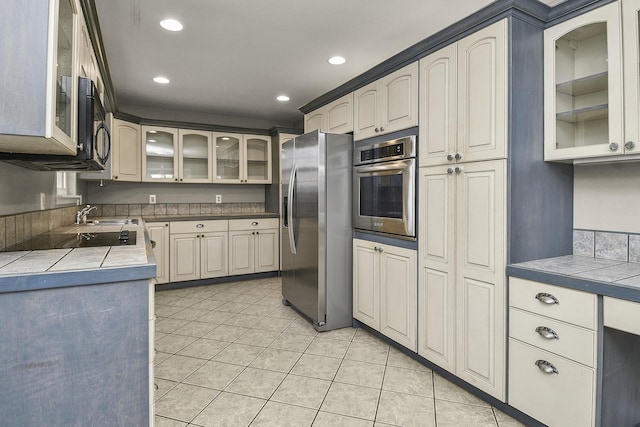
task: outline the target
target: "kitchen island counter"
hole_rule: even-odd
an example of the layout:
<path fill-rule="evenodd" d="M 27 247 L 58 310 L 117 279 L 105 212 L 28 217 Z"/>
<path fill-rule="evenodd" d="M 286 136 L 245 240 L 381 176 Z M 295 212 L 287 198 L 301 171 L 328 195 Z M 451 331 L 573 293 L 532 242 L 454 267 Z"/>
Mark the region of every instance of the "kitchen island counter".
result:
<path fill-rule="evenodd" d="M 566 287 L 605 296 L 640 302 L 640 263 L 633 263 L 574 255 L 563 256 L 508 265 L 507 270 L 507 275 L 520 278 Z"/>

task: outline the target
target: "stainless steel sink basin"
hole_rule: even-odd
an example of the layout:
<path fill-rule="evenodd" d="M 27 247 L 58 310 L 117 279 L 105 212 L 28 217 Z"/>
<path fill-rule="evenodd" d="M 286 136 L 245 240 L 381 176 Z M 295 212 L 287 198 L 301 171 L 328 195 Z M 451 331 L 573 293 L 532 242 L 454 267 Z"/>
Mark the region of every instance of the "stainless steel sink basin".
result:
<path fill-rule="evenodd" d="M 105 219 L 103 220 L 88 220 L 87 223 L 89 225 L 137 225 L 138 223 L 138 219 Z"/>

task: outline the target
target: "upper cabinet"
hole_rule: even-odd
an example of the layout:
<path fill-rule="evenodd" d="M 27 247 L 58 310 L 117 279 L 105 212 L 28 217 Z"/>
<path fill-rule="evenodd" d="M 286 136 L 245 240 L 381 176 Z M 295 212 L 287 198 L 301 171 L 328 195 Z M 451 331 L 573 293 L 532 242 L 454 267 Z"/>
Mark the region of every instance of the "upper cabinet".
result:
<path fill-rule="evenodd" d="M 213 182 L 218 183 L 239 183 L 270 184 L 272 179 L 271 160 L 271 140 L 269 136 L 226 133 L 214 133 L 213 156 Z"/>
<path fill-rule="evenodd" d="M 178 129 L 160 127 L 142 126 L 142 181 L 153 182 L 178 182 Z"/>
<path fill-rule="evenodd" d="M 3 62 L 11 65 L 2 67 L 0 71 L 0 79 L 3 83 L 0 92 L 0 150 L 27 153 L 76 154 L 78 66 L 77 48 L 80 5 L 77 0 L 58 0 L 40 1 L 27 6 L 20 0 L 5 0 L 2 7 L 3 23 L 0 27 L 0 50 Z"/>
<path fill-rule="evenodd" d="M 602 160 L 629 159 L 638 152 L 639 118 L 638 108 L 640 96 L 638 90 L 639 68 L 638 35 L 640 0 L 623 0 L 599 8 L 545 30 L 545 160 L 571 161 L 577 159 Z"/>
<path fill-rule="evenodd" d="M 305 115 L 305 122 L 304 129 L 305 133 L 320 129 L 318 130 L 331 133 L 347 133 L 353 131 L 353 93 L 350 93 L 310 113 Z"/>
<path fill-rule="evenodd" d="M 507 137 L 507 23 L 503 20 L 477 32 L 420 60 L 420 116 L 419 120 L 421 137 L 420 166 L 429 166 L 471 161 L 498 159 L 507 157 L 506 141 Z"/>
<path fill-rule="evenodd" d="M 179 182 L 198 183 L 212 183 L 212 132 L 180 129 L 178 132 L 179 140 L 178 161 L 179 171 L 178 176 Z"/>
<path fill-rule="evenodd" d="M 418 62 L 409 65 L 359 89 L 354 92 L 354 116 L 353 120 L 354 140 L 359 140 L 415 126 L 418 124 Z"/>

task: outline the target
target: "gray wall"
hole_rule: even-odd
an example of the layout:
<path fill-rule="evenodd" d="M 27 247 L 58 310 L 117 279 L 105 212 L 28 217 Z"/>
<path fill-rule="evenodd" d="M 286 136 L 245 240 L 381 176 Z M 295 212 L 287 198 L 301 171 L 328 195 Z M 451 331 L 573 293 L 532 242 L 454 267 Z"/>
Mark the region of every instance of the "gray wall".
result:
<path fill-rule="evenodd" d="M 0 215 L 9 215 L 13 214 L 40 210 L 40 192 L 45 193 L 46 209 L 50 209 L 63 206 L 65 205 L 57 205 L 55 197 L 56 189 L 56 177 L 55 172 L 48 172 L 34 171 L 5 163 L 0 162 L 0 181 L 2 184 L 0 187 Z M 78 188 L 79 192 L 83 191 L 82 182 Z"/>
<path fill-rule="evenodd" d="M 90 181 L 87 185 L 87 203 L 96 204 L 149 204 L 149 195 L 155 194 L 157 203 L 215 203 L 215 195 L 222 195 L 222 203 L 264 203 L 265 197 L 265 185 L 255 185 L 187 184 L 163 183 L 137 183 L 104 181 L 104 186 L 100 187 L 100 182 Z"/>

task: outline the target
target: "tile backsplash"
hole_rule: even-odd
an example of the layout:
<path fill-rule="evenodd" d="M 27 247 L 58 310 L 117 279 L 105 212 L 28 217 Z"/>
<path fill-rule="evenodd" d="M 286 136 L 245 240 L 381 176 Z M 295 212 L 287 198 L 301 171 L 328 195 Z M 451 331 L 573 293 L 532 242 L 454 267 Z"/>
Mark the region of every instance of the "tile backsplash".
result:
<path fill-rule="evenodd" d="M 263 213 L 265 209 L 265 203 L 223 203 L 219 204 L 199 203 L 195 204 L 185 203 L 175 204 L 170 203 L 166 204 L 115 204 L 93 205 L 97 208 L 87 216 L 92 217 L 135 216 L 193 215 L 240 214 Z M 0 216 L 0 250 L 9 247 L 56 228 L 72 224 L 80 207 L 76 206 L 70 206 L 61 208 L 4 216 Z"/>
<path fill-rule="evenodd" d="M 575 229 L 573 232 L 573 254 L 576 255 L 627 262 L 633 262 L 640 263 L 640 235 L 636 234 L 590 230 L 583 230 Z"/>

